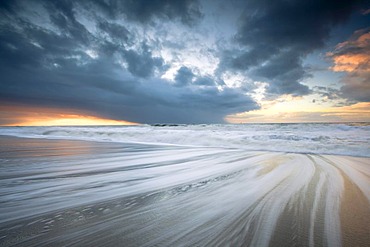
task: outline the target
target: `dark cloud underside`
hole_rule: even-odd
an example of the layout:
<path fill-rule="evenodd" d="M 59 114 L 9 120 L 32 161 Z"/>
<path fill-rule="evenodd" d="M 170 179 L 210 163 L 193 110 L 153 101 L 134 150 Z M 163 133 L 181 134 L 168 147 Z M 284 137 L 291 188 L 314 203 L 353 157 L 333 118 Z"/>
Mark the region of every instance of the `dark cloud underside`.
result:
<path fill-rule="evenodd" d="M 305 95 L 310 92 L 309 88 L 301 83 L 309 74 L 306 71 L 302 64 L 302 59 L 315 50 L 323 47 L 330 34 L 333 27 L 346 21 L 354 9 L 360 1 L 353 0 L 337 1 L 333 0 L 293 1 L 282 1 L 250 0 L 245 2 L 245 10 L 240 20 L 240 26 L 235 40 L 241 45 L 243 49 L 226 54 L 221 64 L 222 69 L 234 69 L 248 72 L 253 78 L 270 82 L 266 92 L 273 95 L 289 94 L 296 95 Z"/>
<path fill-rule="evenodd" d="M 100 116 L 137 122 L 180 122 L 185 123 L 222 122 L 225 115 L 257 108 L 257 104 L 249 97 L 233 89 L 218 90 L 212 80 L 193 76 L 200 85 L 195 83 L 181 88 L 174 86 L 172 82 L 157 78 L 155 74 L 165 71 L 167 66 L 161 57 L 154 56 L 144 37 L 137 37 L 123 24 L 114 20 L 122 18 L 133 25 L 154 25 L 151 21 L 156 19 L 178 22 L 178 25 L 193 25 L 201 16 L 197 2 L 193 1 L 103 1 L 51 1 L 5 2 L 1 5 L 0 54 L 0 72 L 3 76 L 0 85 L 0 101 L 11 102 L 37 106 L 45 106 L 66 109 L 79 109 Z M 41 17 L 49 21 L 49 28 L 38 24 L 32 18 L 39 18 L 37 12 L 42 10 L 48 15 Z M 80 20 L 84 10 L 96 16 L 83 16 L 89 20 L 83 24 Z M 98 32 L 92 33 L 86 25 L 95 26 Z M 34 8 L 33 14 L 25 11 Z"/>

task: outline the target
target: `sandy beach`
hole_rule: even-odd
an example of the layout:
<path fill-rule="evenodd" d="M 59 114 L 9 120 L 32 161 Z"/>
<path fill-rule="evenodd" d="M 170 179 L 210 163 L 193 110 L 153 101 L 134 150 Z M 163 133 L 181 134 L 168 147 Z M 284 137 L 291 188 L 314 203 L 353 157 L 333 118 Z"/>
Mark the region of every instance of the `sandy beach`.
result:
<path fill-rule="evenodd" d="M 200 148 L 158 145 L 19 138 L 1 136 L 0 141 L 0 196 L 0 246 L 7 246 L 212 246 L 367 246 L 370 242 L 370 194 L 369 190 L 370 158 L 332 155 L 299 154 L 278 152 L 244 151 L 233 149 L 204 147 Z"/>

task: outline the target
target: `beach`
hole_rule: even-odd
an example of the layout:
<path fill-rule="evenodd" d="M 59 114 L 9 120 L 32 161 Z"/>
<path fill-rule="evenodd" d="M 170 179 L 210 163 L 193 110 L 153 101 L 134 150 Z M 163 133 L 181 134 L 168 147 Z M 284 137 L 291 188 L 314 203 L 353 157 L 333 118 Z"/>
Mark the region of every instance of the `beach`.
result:
<path fill-rule="evenodd" d="M 76 134 L 70 136 L 63 134 L 66 129 L 42 129 L 43 137 L 37 129 L 6 129 L 0 139 L 0 246 L 368 246 L 370 238 L 370 154 L 358 155 L 370 144 L 359 137 L 357 145 L 348 148 L 354 155 L 331 153 L 324 151 L 310 152 L 295 150 L 285 147 L 290 143 L 283 143 L 285 151 L 263 150 L 256 145 L 249 149 L 245 146 L 238 148 L 224 141 L 218 147 L 215 136 L 208 146 L 203 139 L 193 145 L 173 143 L 154 143 L 152 136 L 141 142 L 124 142 L 116 137 L 107 140 L 108 132 L 121 132 L 128 136 L 137 136 L 138 131 L 158 130 L 165 140 L 164 132 L 175 133 L 177 129 L 195 129 L 187 126 L 158 127 L 148 126 L 143 129 L 93 129 L 89 133 L 97 133 L 105 138 L 82 138 Z M 351 135 L 367 129 L 361 126 L 352 133 L 352 127 L 347 129 L 340 126 L 336 130 L 336 136 Z M 315 131 L 309 130 L 318 143 L 311 150 L 321 146 L 323 141 L 336 145 L 333 140 L 315 137 Z M 87 129 L 81 136 L 88 137 Z M 212 128 L 219 131 L 220 125 Z M 291 141 L 297 139 L 291 134 Z M 198 130 L 193 135 L 201 135 Z"/>

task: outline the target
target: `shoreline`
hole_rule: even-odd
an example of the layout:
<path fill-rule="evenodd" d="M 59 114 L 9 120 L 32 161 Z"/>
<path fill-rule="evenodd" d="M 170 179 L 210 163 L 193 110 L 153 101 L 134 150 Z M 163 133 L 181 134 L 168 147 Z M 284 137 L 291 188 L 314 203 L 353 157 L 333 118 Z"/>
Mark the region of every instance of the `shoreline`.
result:
<path fill-rule="evenodd" d="M 126 142 L 106 140 L 86 140 L 77 138 L 67 137 L 69 138 L 57 137 L 50 137 L 46 138 L 34 137 L 25 137 L 9 135 L 0 134 L 0 140 L 8 138 L 23 139 L 27 140 L 28 139 L 33 139 L 43 141 L 43 140 L 48 141 L 59 141 L 88 143 L 103 143 L 103 145 L 110 145 L 110 144 L 119 146 L 119 145 L 123 146 L 130 145 L 136 145 L 140 146 L 145 145 L 155 147 L 162 147 L 187 148 L 222 149 L 231 150 L 235 150 L 249 152 L 263 152 L 270 153 L 293 154 L 309 155 L 322 156 L 340 156 L 344 157 L 365 158 L 365 159 L 370 158 L 370 155 L 355 155 L 328 153 L 323 152 L 319 153 L 311 152 L 286 151 L 273 150 L 255 149 L 250 149 L 233 147 L 215 146 L 194 145 L 180 144 L 163 143 L 143 142 L 129 142 L 131 141 Z"/>

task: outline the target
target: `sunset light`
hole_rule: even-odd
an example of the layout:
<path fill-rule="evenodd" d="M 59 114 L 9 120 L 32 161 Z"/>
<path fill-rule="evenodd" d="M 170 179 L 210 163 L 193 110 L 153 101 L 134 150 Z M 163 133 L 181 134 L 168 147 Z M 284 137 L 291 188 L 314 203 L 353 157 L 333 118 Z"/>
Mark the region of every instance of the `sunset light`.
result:
<path fill-rule="evenodd" d="M 135 123 L 128 122 L 124 121 L 111 120 L 107 119 L 102 119 L 94 117 L 88 116 L 68 115 L 64 115 L 59 118 L 53 119 L 49 118 L 43 119 L 26 119 L 25 122 L 21 122 L 17 124 L 9 125 L 10 126 L 80 126 L 105 125 L 135 125 Z"/>
<path fill-rule="evenodd" d="M 41 107 L 13 106 L 0 106 L 0 116 L 8 116 L 9 121 L 0 125 L 1 126 L 79 126 L 110 125 L 136 125 L 137 123 L 130 122 L 121 120 L 116 120 L 101 118 L 94 116 L 89 115 L 82 112 L 70 113 L 62 113 L 66 110 Z M 69 112 L 73 112 L 71 109 Z"/>

